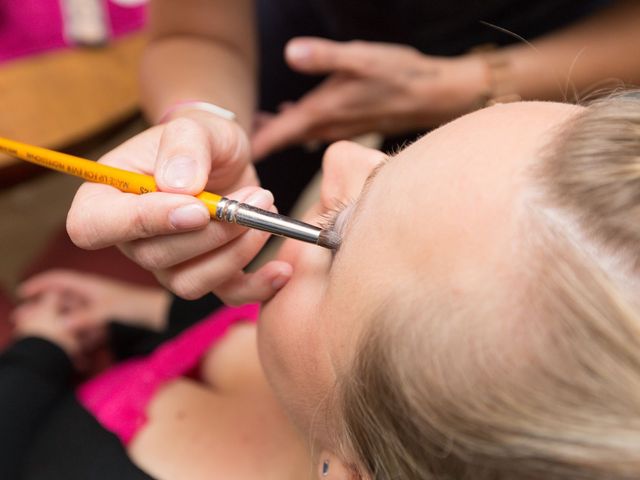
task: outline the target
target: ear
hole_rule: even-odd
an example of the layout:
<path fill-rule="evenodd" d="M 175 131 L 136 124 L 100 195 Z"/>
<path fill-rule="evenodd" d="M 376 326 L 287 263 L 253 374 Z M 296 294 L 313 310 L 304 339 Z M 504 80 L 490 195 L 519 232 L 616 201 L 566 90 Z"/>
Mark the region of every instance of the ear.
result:
<path fill-rule="evenodd" d="M 318 480 L 372 480 L 369 474 L 355 470 L 353 463 L 346 462 L 335 454 L 327 451 L 323 451 L 318 460 L 318 464 L 316 470 Z"/>

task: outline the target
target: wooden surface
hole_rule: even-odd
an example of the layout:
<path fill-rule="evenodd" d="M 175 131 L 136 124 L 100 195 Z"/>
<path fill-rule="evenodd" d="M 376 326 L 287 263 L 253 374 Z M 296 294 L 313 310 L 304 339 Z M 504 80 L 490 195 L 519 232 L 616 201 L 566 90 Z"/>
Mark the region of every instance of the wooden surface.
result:
<path fill-rule="evenodd" d="M 133 114 L 137 110 L 139 102 L 137 80 L 139 60 L 145 41 L 144 34 L 139 33 L 113 41 L 107 48 L 63 50 L 6 63 L 0 65 L 0 136 L 51 148 L 60 148 L 83 140 L 98 133 Z M 20 161 L 0 156 L 0 169 Z"/>

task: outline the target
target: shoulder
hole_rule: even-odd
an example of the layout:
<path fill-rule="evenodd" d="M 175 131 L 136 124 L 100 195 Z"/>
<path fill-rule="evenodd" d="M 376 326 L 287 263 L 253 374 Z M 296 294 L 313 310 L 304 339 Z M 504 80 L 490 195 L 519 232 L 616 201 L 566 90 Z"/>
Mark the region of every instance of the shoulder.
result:
<path fill-rule="evenodd" d="M 202 382 L 215 390 L 222 392 L 234 392 L 251 391 L 269 389 L 259 359 L 257 347 L 257 329 L 255 323 L 249 322 L 242 322 L 233 326 L 224 337 L 213 345 L 202 359 L 200 371 Z"/>

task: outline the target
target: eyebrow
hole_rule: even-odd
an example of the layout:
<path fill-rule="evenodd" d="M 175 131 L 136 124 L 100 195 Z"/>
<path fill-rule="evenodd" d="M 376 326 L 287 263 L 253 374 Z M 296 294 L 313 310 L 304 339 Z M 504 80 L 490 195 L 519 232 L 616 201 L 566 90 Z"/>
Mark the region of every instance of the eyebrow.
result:
<path fill-rule="evenodd" d="M 395 154 L 391 156 L 386 156 L 381 160 L 379 164 L 375 166 L 369 174 L 365 181 L 361 192 L 356 202 L 360 204 L 360 199 L 366 195 L 369 189 L 375 178 L 382 169 L 385 166 L 390 163 L 393 158 L 395 158 Z"/>

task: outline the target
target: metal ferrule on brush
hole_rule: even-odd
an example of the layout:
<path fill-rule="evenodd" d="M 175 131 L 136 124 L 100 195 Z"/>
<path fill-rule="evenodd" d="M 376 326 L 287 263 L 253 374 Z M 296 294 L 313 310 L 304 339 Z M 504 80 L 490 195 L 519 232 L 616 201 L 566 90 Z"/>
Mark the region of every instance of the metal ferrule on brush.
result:
<path fill-rule="evenodd" d="M 223 197 L 217 204 L 216 215 L 216 220 L 232 223 L 267 232 L 280 236 L 291 238 L 333 249 L 337 248 L 339 240 L 336 236 L 319 228 L 288 217 L 261 209 Z"/>

